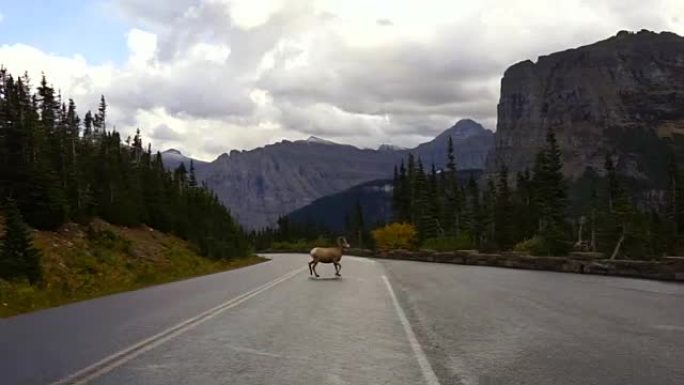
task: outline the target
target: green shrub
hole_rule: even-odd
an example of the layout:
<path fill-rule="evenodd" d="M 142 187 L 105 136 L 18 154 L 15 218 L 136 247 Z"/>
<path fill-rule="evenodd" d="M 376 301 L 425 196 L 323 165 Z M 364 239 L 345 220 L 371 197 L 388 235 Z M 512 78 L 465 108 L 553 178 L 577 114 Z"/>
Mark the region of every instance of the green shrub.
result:
<path fill-rule="evenodd" d="M 541 255 L 545 253 L 546 248 L 544 244 L 544 240 L 540 236 L 536 235 L 536 236 L 518 243 L 514 247 L 513 251 L 525 253 L 532 255 Z"/>
<path fill-rule="evenodd" d="M 467 233 L 463 233 L 456 237 L 440 237 L 428 238 L 423 242 L 422 247 L 425 249 L 440 251 L 447 251 L 462 250 L 473 249 L 475 246 L 472 237 Z"/>
<path fill-rule="evenodd" d="M 552 229 L 544 232 L 544 235 L 536 235 L 532 238 L 521 242 L 515 245 L 514 251 L 527 253 L 536 256 L 558 256 L 567 255 L 570 249 L 570 245 Z"/>
<path fill-rule="evenodd" d="M 566 233 L 563 229 L 558 226 L 548 226 L 541 234 L 546 249 L 544 253 L 538 255 L 560 256 L 565 255 L 572 249 Z"/>

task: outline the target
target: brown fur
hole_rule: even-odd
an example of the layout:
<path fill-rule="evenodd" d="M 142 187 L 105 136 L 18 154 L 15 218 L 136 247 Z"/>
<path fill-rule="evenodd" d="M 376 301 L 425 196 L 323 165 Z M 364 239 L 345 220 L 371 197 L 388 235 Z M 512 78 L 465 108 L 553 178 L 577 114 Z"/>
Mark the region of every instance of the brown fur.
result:
<path fill-rule="evenodd" d="M 343 237 L 338 237 L 337 239 L 338 247 L 317 247 L 312 249 L 310 253 L 312 260 L 309 264 L 310 274 L 319 277 L 315 269 L 316 265 L 319 263 L 333 263 L 335 268 L 335 275 L 340 277 L 341 266 L 340 262 L 344 249 L 350 247 L 345 238 Z"/>

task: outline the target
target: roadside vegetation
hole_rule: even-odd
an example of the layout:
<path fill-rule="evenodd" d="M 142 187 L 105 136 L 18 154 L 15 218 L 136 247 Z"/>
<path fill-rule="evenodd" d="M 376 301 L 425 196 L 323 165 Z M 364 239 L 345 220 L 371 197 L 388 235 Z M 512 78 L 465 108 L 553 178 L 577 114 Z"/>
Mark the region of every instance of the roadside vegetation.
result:
<path fill-rule="evenodd" d="M 584 194 L 569 194 L 570 185 L 563 176 L 561 155 L 553 130 L 548 130 L 546 144 L 538 153 L 531 169 L 511 177 L 504 163 L 500 163 L 499 173 L 480 181 L 471 180 L 464 187 L 458 184 L 453 146 L 449 140 L 447 168 L 438 173 L 433 166 L 430 172 L 425 172 L 421 159 L 415 159 L 412 155 L 395 170 L 393 201 L 395 222 L 409 224 L 415 227 L 420 248 L 442 251 L 473 249 L 486 252 L 513 251 L 540 256 L 563 256 L 572 251 L 599 252 L 612 259 L 651 259 L 676 253 L 679 248 L 678 222 L 683 219 L 677 204 L 682 192 L 677 183 L 678 175 L 675 169 L 670 170 L 671 191 L 662 210 L 640 210 L 617 173 L 611 154 L 606 154 L 604 169 L 599 171 L 588 169 L 583 182 Z"/>
<path fill-rule="evenodd" d="M 165 169 L 160 152 L 152 153 L 151 145 L 144 146 L 140 133 L 123 139 L 116 130 L 107 128 L 107 105 L 103 96 L 96 112 L 87 111 L 81 119 L 73 101 L 64 99 L 43 77 L 36 88 L 27 76 L 15 77 L 0 67 L 0 213 L 6 223 L 0 237 L 0 315 L 3 316 L 195 275 L 209 273 L 260 261 L 252 255 L 253 249 L 244 231 L 218 199 L 206 186 L 198 184 L 192 163 L 170 171 Z"/>
<path fill-rule="evenodd" d="M 475 250 L 486 253 L 508 251 L 537 256 L 562 256 L 572 252 L 600 253 L 611 259 L 656 259 L 681 252 L 683 247 L 681 230 L 684 225 L 683 184 L 673 158 L 667 171 L 670 182 L 669 193 L 662 197 L 658 210 L 645 208 L 637 204 L 628 182 L 618 175 L 612 154 L 606 154 L 602 170 L 588 168 L 581 179 L 570 184 L 563 176 L 561 154 L 553 130 L 548 130 L 545 145 L 538 153 L 532 168 L 511 176 L 503 162 L 497 174 L 483 176 L 482 180 L 470 179 L 467 183 L 459 182 L 452 140 L 448 141 L 446 168 L 438 171 L 433 165 L 427 170 L 422 160 L 410 154 L 394 170 L 392 205 L 394 218 L 389 224 L 365 224 L 359 203 L 348 215 L 346 235 L 354 247 L 378 249 L 426 249 L 438 251 Z M 250 234 L 257 249 L 277 248 L 292 242 L 309 243 L 322 235 L 329 237 L 329 232 L 317 226 L 294 223 L 284 216 L 275 227 Z"/>
<path fill-rule="evenodd" d="M 115 226 L 101 220 L 94 220 L 88 225 L 68 223 L 53 231 L 24 230 L 31 245 L 32 255 L 41 256 L 37 266 L 33 256 L 24 275 L 22 271 L 13 271 L 14 278 L 0 278 L 0 317 L 36 310 L 100 296 L 201 275 L 214 273 L 262 262 L 267 260 L 256 256 L 234 259 L 209 259 L 200 255 L 195 248 L 188 242 L 145 226 L 129 227 Z M 41 279 L 37 282 L 33 272 L 36 266 Z M 3 274 L 7 271 L 4 256 L 1 262 Z M 4 230 L 0 229 L 0 234 L 8 235 L 9 230 L 6 225 Z"/>

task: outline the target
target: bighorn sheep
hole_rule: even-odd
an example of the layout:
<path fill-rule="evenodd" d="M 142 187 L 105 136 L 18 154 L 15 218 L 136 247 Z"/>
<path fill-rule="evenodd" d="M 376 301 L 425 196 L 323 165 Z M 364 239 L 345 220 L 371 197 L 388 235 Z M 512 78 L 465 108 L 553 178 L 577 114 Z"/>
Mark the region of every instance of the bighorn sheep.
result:
<path fill-rule="evenodd" d="M 313 261 L 309 262 L 310 275 L 315 275 L 315 277 L 319 277 L 315 269 L 316 265 L 319 263 L 333 263 L 335 268 L 335 275 L 340 277 L 341 266 L 340 262 L 344 249 L 350 247 L 345 237 L 337 237 L 337 247 L 326 247 L 328 248 L 319 247 L 313 248 L 310 252 Z"/>

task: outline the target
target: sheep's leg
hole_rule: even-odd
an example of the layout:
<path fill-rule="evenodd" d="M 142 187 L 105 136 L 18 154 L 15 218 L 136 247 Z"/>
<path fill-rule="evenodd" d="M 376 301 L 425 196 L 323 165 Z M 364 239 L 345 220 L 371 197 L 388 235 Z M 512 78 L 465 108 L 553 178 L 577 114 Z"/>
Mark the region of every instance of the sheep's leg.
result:
<path fill-rule="evenodd" d="M 312 261 L 313 263 L 312 270 L 315 276 L 315 277 L 319 277 L 318 273 L 316 271 L 316 267 L 318 263 L 317 261 Z"/>
<path fill-rule="evenodd" d="M 315 261 L 310 261 L 308 264 L 310 272 L 310 275 L 313 275 L 312 265 L 314 262 Z"/>
<path fill-rule="evenodd" d="M 335 264 L 336 276 L 341 277 L 340 270 L 341 272 L 341 264 L 336 262 Z"/>

